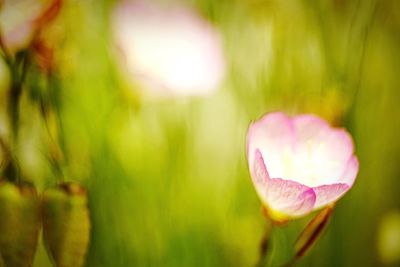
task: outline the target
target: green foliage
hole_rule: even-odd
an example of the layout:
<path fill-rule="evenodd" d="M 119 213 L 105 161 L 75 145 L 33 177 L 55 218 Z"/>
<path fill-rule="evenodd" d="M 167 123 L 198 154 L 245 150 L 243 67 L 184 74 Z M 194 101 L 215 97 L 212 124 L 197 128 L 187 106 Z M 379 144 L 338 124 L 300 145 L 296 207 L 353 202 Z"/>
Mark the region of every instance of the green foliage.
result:
<path fill-rule="evenodd" d="M 59 176 L 48 159 L 53 146 L 61 146 L 64 154 L 60 168 L 65 177 L 83 184 L 87 187 L 92 228 L 86 264 L 93 267 L 160 266 L 251 266 L 256 263 L 264 223 L 259 201 L 252 187 L 245 156 L 245 136 L 249 123 L 268 111 L 281 110 L 294 114 L 312 112 L 320 115 L 334 124 L 344 126 L 352 133 L 360 163 L 360 171 L 353 189 L 337 204 L 326 229 L 311 252 L 300 262 L 298 266 L 382 266 L 376 242 L 382 216 L 388 212 L 400 209 L 400 200 L 398 196 L 400 144 L 398 133 L 400 126 L 399 92 L 400 78 L 400 4 L 394 0 L 343 1 L 339 0 L 306 1 L 250 0 L 218 1 L 200 0 L 187 2 L 197 9 L 221 31 L 228 69 L 225 81 L 215 94 L 202 98 L 150 99 L 141 96 L 139 87 L 129 85 L 120 72 L 110 30 L 110 14 L 115 1 L 66 1 L 54 32 L 61 32 L 57 45 L 58 71 L 55 76 L 58 81 L 51 90 L 41 88 L 47 85 L 34 73 L 27 73 L 27 90 L 21 95 L 20 112 L 20 144 L 15 150 L 21 166 L 21 176 L 33 182 L 41 190 L 54 186 Z M 295 239 L 312 217 L 307 217 L 273 231 L 268 263 L 277 266 L 287 261 L 294 252 Z M 51 138 L 40 110 L 40 95 L 55 90 L 61 138 Z M 47 193 L 59 205 L 75 205 L 83 219 L 87 215 L 80 198 L 71 202 L 60 188 L 53 188 Z M 51 266 L 41 244 L 33 266 Z M 52 236 L 46 241 L 53 254 L 68 252 L 58 248 L 60 237 Z M 4 91 L 0 89 L 0 122 L 6 112 Z M 63 219 L 58 218 L 49 229 L 64 229 Z M 6 76 L 0 84 L 7 87 Z M 53 208 L 51 212 L 60 212 L 64 210 Z"/>

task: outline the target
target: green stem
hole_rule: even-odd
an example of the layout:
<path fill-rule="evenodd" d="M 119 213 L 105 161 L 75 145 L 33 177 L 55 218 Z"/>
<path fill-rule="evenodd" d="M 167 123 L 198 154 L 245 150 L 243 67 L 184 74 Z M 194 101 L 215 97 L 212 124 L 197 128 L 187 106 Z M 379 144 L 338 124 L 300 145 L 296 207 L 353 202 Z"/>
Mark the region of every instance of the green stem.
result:
<path fill-rule="evenodd" d="M 13 147 L 15 147 L 17 143 L 19 131 L 18 127 L 19 123 L 19 102 L 22 91 L 22 84 L 19 83 L 19 81 L 13 81 L 12 84 L 11 89 L 9 92 L 9 107 L 8 105 L 9 113 L 9 118 L 10 122 Z"/>
<path fill-rule="evenodd" d="M 270 246 L 270 238 L 271 234 L 272 226 L 270 222 L 267 222 L 265 229 L 265 231 L 262 239 L 260 243 L 259 252 L 260 250 L 259 258 L 258 263 L 257 261 L 256 267 L 261 267 L 265 265 L 265 261 L 267 257 L 269 248 Z"/>
<path fill-rule="evenodd" d="M 20 182 L 20 172 L 18 163 L 14 157 L 13 159 L 13 156 L 9 147 L 6 143 L 1 137 L 0 139 L 0 145 L 3 150 L 5 153 L 5 166 L 3 171 L 2 169 L 2 175 L 6 177 L 8 181 L 13 182 Z"/>
<path fill-rule="evenodd" d="M 18 164 L 14 158 L 13 153 L 17 146 L 18 140 L 19 110 L 19 101 L 22 91 L 22 84 L 20 84 L 19 80 L 16 74 L 14 74 L 15 70 L 11 70 L 12 74 L 12 84 L 8 96 L 9 101 L 8 102 L 8 109 L 9 123 L 11 132 L 10 141 L 11 148 L 8 148 L 9 161 L 5 168 L 4 173 L 9 180 L 13 182 L 19 182 L 20 180 L 18 168 Z M 10 66 L 11 69 L 16 66 Z"/>
<path fill-rule="evenodd" d="M 19 104 L 22 93 L 23 88 L 23 84 L 25 77 L 27 69 L 27 54 L 20 54 L 19 57 L 11 58 L 6 49 L 2 41 L 2 38 L 0 38 L 0 47 L 6 57 L 6 62 L 10 68 L 11 76 L 11 86 L 8 93 L 8 104 L 7 109 L 8 117 L 10 128 L 10 143 L 7 147 L 9 160 L 4 170 L 4 174 L 10 181 L 15 182 L 20 182 L 20 176 L 19 165 L 16 159 L 13 154 L 15 153 L 18 144 L 19 126 L 19 122 L 20 118 L 19 113 Z"/>

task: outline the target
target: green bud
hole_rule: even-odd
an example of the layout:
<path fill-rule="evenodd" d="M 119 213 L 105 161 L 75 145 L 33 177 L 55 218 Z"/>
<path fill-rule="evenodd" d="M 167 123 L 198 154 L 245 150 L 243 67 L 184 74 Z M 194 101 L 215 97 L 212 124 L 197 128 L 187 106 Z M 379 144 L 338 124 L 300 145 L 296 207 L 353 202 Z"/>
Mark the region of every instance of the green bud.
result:
<path fill-rule="evenodd" d="M 26 184 L 17 185 L 7 182 L 0 182 L 0 256 L 1 254 L 0 266 L 15 267 L 27 267 L 32 265 L 37 245 L 40 226 L 40 202 L 35 189 L 32 185 Z"/>
<path fill-rule="evenodd" d="M 323 230 L 326 226 L 329 219 L 333 211 L 333 206 L 328 206 L 318 213 L 304 229 L 298 238 L 295 244 L 296 257 L 299 258 L 303 257 L 305 253 L 309 251 L 316 241 L 321 234 Z"/>
<path fill-rule="evenodd" d="M 90 224 L 89 213 L 87 203 L 87 192 L 83 187 L 75 183 L 65 183 L 53 188 L 46 190 L 43 195 L 43 235 L 47 251 L 54 263 L 58 267 L 78 267 L 83 266 L 88 247 L 90 235 Z"/>

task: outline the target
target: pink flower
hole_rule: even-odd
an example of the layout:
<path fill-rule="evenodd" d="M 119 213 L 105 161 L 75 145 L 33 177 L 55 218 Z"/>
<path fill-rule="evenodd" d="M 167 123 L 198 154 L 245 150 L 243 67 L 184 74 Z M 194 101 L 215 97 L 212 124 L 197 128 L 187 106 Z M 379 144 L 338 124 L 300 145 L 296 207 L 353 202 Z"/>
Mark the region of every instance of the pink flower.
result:
<path fill-rule="evenodd" d="M 352 187 L 358 172 L 359 162 L 354 154 L 354 145 L 351 137 L 345 129 L 331 127 L 326 121 L 314 115 L 309 114 L 290 117 L 283 113 L 277 112 L 267 114 L 257 121 L 250 125 L 247 135 L 247 156 L 250 172 L 256 190 L 269 216 L 276 221 L 285 221 L 289 219 L 303 216 L 313 211 L 334 203 Z"/>
<path fill-rule="evenodd" d="M 115 7 L 113 14 L 113 30 L 115 41 L 121 53 L 122 64 L 130 77 L 150 91 L 159 95 L 207 95 L 217 89 L 224 75 L 225 69 L 225 64 L 222 53 L 222 45 L 218 31 L 208 22 L 191 9 L 179 6 L 166 6 L 145 1 L 123 1 Z"/>
<path fill-rule="evenodd" d="M 49 0 L 45 1 L 29 0 L 5 0 L 0 2 L 1 7 L 0 10 L 0 21 L 2 40 L 7 50 L 12 54 L 25 49 L 30 45 L 35 37 L 42 27 L 53 19 L 58 14 L 61 4 L 61 0 Z"/>

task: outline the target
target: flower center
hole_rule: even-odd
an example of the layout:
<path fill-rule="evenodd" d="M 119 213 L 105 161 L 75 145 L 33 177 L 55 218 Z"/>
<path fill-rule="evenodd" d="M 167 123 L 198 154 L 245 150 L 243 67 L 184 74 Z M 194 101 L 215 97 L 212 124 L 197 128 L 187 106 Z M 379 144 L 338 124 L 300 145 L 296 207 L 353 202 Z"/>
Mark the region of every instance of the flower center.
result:
<path fill-rule="evenodd" d="M 284 147 L 280 158 L 270 161 L 266 161 L 268 170 L 272 178 L 281 178 L 295 181 L 311 187 L 327 184 L 331 184 L 336 182 L 338 178 L 337 173 L 338 168 L 340 168 L 340 164 L 327 156 L 327 145 L 323 142 L 314 142 L 310 140 L 301 145 L 301 144 L 293 151 L 292 147 L 286 146 Z"/>

